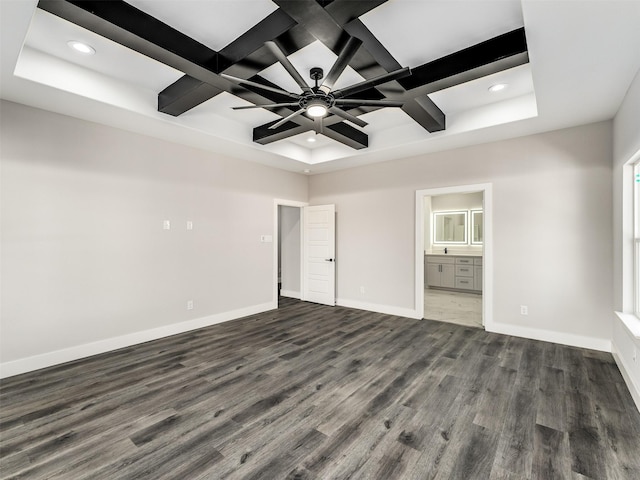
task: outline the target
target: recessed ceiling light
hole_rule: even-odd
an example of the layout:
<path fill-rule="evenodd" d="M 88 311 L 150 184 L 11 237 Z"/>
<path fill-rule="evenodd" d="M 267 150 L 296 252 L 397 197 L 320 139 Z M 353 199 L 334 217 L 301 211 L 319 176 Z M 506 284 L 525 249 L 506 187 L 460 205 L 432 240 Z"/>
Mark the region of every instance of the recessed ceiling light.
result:
<path fill-rule="evenodd" d="M 307 140 L 307 142 L 312 143 L 316 142 L 316 138 L 314 137 L 308 137 Z"/>
<path fill-rule="evenodd" d="M 507 86 L 508 85 L 503 83 L 499 83 L 491 86 L 490 86 L 488 90 L 493 93 L 498 92 L 505 89 Z"/>
<path fill-rule="evenodd" d="M 85 43 L 78 41 L 72 40 L 67 42 L 67 45 L 75 51 L 75 52 L 86 55 L 92 55 L 96 53 L 95 49 L 91 46 Z"/>
<path fill-rule="evenodd" d="M 305 169 L 304 168 L 303 173 L 310 173 L 310 169 Z"/>

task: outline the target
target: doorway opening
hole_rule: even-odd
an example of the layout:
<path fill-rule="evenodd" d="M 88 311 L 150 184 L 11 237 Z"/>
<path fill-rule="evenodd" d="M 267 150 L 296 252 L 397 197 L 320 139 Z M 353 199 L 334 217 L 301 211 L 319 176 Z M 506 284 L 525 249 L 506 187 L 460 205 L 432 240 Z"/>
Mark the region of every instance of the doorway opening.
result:
<path fill-rule="evenodd" d="M 473 327 L 485 328 L 492 323 L 492 291 L 491 184 L 481 184 L 420 190 L 416 192 L 416 310 L 421 318 L 460 324 Z"/>
<path fill-rule="evenodd" d="M 302 212 L 307 203 L 283 200 L 275 200 L 274 250 L 274 287 L 273 300 L 274 308 L 278 308 L 282 300 L 287 298 L 302 299 L 302 261 L 303 257 L 302 246 Z"/>
<path fill-rule="evenodd" d="M 273 290 L 272 304 L 274 309 L 278 308 L 279 298 L 295 298 L 305 301 L 335 306 L 335 205 L 321 205 L 309 206 L 307 203 L 275 199 L 274 206 Z"/>

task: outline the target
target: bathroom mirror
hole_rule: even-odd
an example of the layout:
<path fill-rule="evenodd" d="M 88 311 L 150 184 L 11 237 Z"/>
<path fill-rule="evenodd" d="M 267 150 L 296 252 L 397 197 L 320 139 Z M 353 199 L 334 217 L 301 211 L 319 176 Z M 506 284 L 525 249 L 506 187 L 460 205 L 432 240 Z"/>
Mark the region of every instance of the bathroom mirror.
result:
<path fill-rule="evenodd" d="M 475 210 L 471 212 L 471 244 L 476 245 L 483 243 L 483 210 Z"/>
<path fill-rule="evenodd" d="M 434 212 L 434 244 L 467 244 L 467 211 L 451 211 L 449 212 Z"/>

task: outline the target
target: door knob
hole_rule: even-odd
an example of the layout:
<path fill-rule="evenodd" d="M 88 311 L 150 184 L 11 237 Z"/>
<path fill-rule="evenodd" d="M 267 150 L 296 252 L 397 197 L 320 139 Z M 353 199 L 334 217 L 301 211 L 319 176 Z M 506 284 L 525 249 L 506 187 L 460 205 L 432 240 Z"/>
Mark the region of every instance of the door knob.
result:
<path fill-rule="evenodd" d="M 329 259 L 325 259 L 325 261 L 332 262 L 335 260 L 331 258 Z"/>

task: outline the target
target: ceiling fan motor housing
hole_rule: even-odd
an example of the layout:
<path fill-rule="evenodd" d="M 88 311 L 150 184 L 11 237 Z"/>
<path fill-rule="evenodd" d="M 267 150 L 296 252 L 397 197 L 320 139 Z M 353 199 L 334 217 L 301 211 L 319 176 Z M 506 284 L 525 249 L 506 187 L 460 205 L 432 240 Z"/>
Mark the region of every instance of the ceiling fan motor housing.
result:
<path fill-rule="evenodd" d="M 311 94 L 306 94 L 301 97 L 299 101 L 299 105 L 301 109 L 303 109 L 309 113 L 310 111 L 309 109 L 313 107 L 324 107 L 325 113 L 334 105 L 334 97 L 329 94 L 325 94 L 321 92 Z M 311 114 L 312 117 L 316 115 Z"/>

